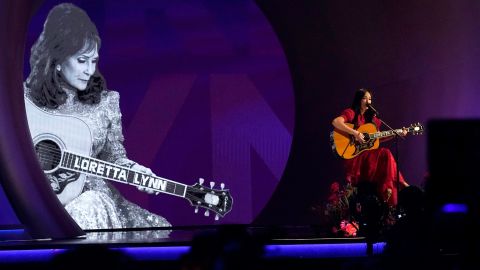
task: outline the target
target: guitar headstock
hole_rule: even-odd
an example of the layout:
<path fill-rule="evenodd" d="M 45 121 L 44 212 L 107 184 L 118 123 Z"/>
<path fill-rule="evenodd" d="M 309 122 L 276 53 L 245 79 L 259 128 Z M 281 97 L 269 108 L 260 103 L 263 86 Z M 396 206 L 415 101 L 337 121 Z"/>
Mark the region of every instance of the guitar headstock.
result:
<path fill-rule="evenodd" d="M 195 213 L 198 213 L 199 208 L 205 208 L 206 210 L 204 215 L 209 216 L 209 211 L 212 211 L 216 213 L 215 220 L 217 220 L 221 217 L 223 217 L 232 210 L 233 200 L 228 189 L 224 189 L 225 187 L 223 183 L 220 184 L 220 189 L 214 189 L 215 182 L 210 182 L 210 188 L 203 185 L 204 179 L 199 177 L 199 182 L 191 186 L 187 186 L 185 198 L 190 201 L 190 205 L 195 206 Z"/>
<path fill-rule="evenodd" d="M 416 124 L 411 124 L 409 128 L 409 132 L 410 132 L 414 135 L 419 135 L 423 134 L 424 129 L 423 125 L 419 123 L 414 123 Z"/>

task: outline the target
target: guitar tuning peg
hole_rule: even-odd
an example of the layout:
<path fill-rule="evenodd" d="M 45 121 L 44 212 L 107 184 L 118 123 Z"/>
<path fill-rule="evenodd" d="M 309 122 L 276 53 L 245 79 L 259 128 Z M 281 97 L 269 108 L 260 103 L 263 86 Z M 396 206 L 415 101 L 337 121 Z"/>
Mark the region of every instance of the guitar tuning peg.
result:
<path fill-rule="evenodd" d="M 211 181 L 210 184 L 210 188 L 213 188 L 215 184 L 215 182 Z"/>
<path fill-rule="evenodd" d="M 221 183 L 220 186 L 222 190 L 225 188 L 225 184 L 223 183 Z"/>
<path fill-rule="evenodd" d="M 204 214 L 204 216 L 207 216 L 208 218 L 209 214 L 209 210 L 206 210 Z"/>
<path fill-rule="evenodd" d="M 203 185 L 204 181 L 204 178 L 199 178 L 199 184 L 202 185 Z"/>
<path fill-rule="evenodd" d="M 198 212 L 198 207 L 195 207 L 194 213 L 197 214 Z"/>
<path fill-rule="evenodd" d="M 215 216 L 215 221 L 218 221 L 219 219 L 219 215 L 217 213 Z"/>

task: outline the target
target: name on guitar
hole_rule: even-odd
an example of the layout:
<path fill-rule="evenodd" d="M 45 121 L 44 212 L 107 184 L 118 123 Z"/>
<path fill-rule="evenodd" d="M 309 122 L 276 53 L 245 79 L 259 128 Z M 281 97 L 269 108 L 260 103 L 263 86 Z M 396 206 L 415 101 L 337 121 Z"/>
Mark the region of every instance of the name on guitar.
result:
<path fill-rule="evenodd" d="M 119 167 L 114 166 L 93 160 L 79 157 L 75 157 L 72 169 L 83 172 L 86 172 L 117 181 L 130 183 L 136 185 L 140 185 L 144 187 L 165 191 L 167 186 L 167 181 L 150 175 L 139 173 L 134 171 Z"/>

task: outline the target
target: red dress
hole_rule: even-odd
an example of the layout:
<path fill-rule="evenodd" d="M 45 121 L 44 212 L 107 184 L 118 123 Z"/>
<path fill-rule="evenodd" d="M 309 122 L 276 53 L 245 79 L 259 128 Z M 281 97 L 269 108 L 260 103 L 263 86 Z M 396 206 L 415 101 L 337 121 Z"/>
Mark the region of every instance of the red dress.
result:
<path fill-rule="evenodd" d="M 379 198 L 393 206 L 397 205 L 397 186 L 396 182 L 397 176 L 397 165 L 393 156 L 389 149 L 380 147 L 381 148 L 366 151 L 354 158 L 344 160 L 344 164 L 346 172 L 346 180 L 355 186 L 362 182 L 370 182 L 375 184 Z M 346 123 L 353 123 L 355 115 L 355 112 L 351 109 L 347 109 L 342 112 L 341 116 L 344 118 Z M 359 115 L 357 126 L 363 125 L 365 123 L 365 119 L 363 115 Z M 373 123 L 376 124 L 378 131 L 382 122 L 376 117 L 373 118 Z M 400 174 L 400 182 L 403 187 L 406 183 L 401 173 Z"/>

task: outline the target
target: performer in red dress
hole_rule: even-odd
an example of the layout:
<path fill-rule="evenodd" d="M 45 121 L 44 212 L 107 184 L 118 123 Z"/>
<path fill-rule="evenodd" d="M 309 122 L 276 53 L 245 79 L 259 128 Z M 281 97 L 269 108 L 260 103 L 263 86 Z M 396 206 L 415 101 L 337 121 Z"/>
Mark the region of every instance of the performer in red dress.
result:
<path fill-rule="evenodd" d="M 368 182 L 374 184 L 379 198 L 391 206 L 397 205 L 397 164 L 390 150 L 389 149 L 380 147 L 381 148 L 365 151 L 351 159 L 344 159 L 344 165 L 346 172 L 346 180 L 354 186 L 358 186 L 359 184 Z M 353 136 L 357 142 L 364 142 L 364 135 L 355 129 L 366 123 L 374 123 L 380 131 L 381 121 L 369 107 L 371 103 L 372 99 L 371 91 L 367 89 L 359 89 L 355 94 L 353 102 L 350 108 L 345 109 L 341 114 L 332 121 L 332 125 L 337 129 Z M 399 174 L 400 184 L 401 188 L 409 186 L 400 172 Z M 354 124 L 354 128 L 348 127 L 345 123 Z M 407 132 L 404 130 L 401 136 L 406 136 Z"/>

